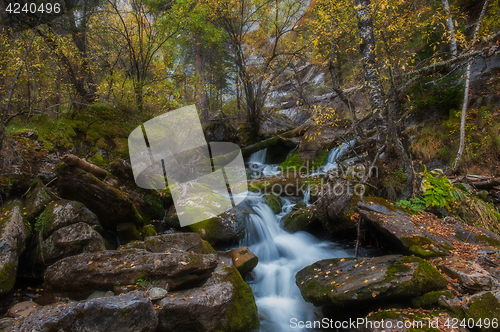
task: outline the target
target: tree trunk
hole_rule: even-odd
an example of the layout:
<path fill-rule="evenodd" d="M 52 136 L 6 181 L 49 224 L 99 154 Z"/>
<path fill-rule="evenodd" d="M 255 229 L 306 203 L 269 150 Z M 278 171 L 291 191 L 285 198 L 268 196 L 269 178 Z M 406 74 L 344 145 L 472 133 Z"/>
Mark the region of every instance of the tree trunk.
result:
<path fill-rule="evenodd" d="M 195 72 L 197 77 L 196 92 L 196 106 L 198 111 L 201 114 L 202 122 L 207 123 L 208 121 L 208 102 L 207 93 L 205 88 L 204 69 L 203 49 L 201 39 L 195 36 L 193 43 L 195 60 Z"/>
<path fill-rule="evenodd" d="M 469 93 L 470 79 L 472 63 L 473 59 L 469 59 L 467 66 L 466 75 L 466 82 L 464 94 L 464 99 L 462 107 L 461 117 L 460 138 L 460 143 L 456 158 L 454 164 L 452 172 L 457 174 L 465 148 L 465 126 L 467 111 L 467 107 L 469 100 Z M 471 42 L 472 48 L 474 44 L 480 29 L 481 24 L 489 4 L 489 0 L 486 0 L 484 3 L 481 14 L 478 20 L 473 38 Z"/>
<path fill-rule="evenodd" d="M 450 38 L 450 50 L 451 54 L 455 57 L 457 56 L 457 47 L 455 35 L 455 29 L 452 17 L 448 0 L 441 0 L 442 3 L 446 13 L 447 18 L 446 20 L 446 24 Z"/>

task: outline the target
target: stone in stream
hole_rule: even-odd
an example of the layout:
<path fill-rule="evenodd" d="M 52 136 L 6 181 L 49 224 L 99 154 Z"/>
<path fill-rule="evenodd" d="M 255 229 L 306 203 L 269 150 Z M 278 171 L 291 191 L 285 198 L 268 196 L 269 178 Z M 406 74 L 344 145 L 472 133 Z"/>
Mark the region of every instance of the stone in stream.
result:
<path fill-rule="evenodd" d="M 440 274 L 438 270 L 419 257 L 406 257 L 399 255 L 391 255 L 371 258 L 349 258 L 321 260 L 303 269 L 296 274 L 296 283 L 300 289 L 303 298 L 317 306 L 344 307 L 354 307 L 378 302 L 382 300 L 396 300 L 400 298 L 413 298 L 431 291 L 442 289 L 447 285 L 446 279 Z"/>
<path fill-rule="evenodd" d="M 287 214 L 282 218 L 281 222 L 284 229 L 292 233 L 299 231 L 305 231 L 316 224 L 320 222 L 318 215 L 316 207 L 312 206 L 297 209 Z M 299 204 L 296 205 L 299 206 Z"/>
<path fill-rule="evenodd" d="M 81 202 L 97 215 L 103 227 L 114 231 L 119 223 L 131 222 L 137 226 L 141 226 L 143 221 L 136 209 L 125 193 L 105 183 L 94 176 L 76 167 L 60 164 L 56 170 L 58 177 L 58 187 L 61 194 L 61 197 L 74 200 Z"/>
<path fill-rule="evenodd" d="M 19 258 L 25 247 L 25 243 L 30 233 L 27 222 L 24 220 L 22 204 L 18 201 L 13 201 L 3 205 L 0 209 L 0 295 L 7 293 L 12 289 L 15 283 L 18 266 Z"/>
<path fill-rule="evenodd" d="M 498 322 L 500 321 L 500 290 L 489 291 L 476 294 L 470 297 L 467 307 L 465 310 L 466 314 L 466 320 L 470 319 L 477 323 L 480 319 L 483 325 L 481 326 L 476 325 L 477 330 L 483 332 L 493 332 L 499 330 Z M 490 323 L 486 325 L 486 320 Z M 494 324 L 495 321 L 498 324 Z"/>
<path fill-rule="evenodd" d="M 82 254 L 65 258 L 48 267 L 44 274 L 44 288 L 77 299 L 85 298 L 95 290 L 112 290 L 118 286 L 136 285 L 140 280 L 147 280 L 150 285 L 164 288 L 170 290 L 182 287 L 194 286 L 202 284 L 208 279 L 217 265 L 216 255 L 210 254 L 206 255 L 194 253 L 153 253 L 139 249 L 125 249 L 127 250 L 107 251 Z"/>
<path fill-rule="evenodd" d="M 274 193 L 270 193 L 263 196 L 266 201 L 268 205 L 273 211 L 276 214 L 280 213 L 282 209 L 282 202 L 280 196 Z"/>
<path fill-rule="evenodd" d="M 187 233 L 180 233 L 162 234 L 146 238 L 144 241 L 134 241 L 119 247 L 118 250 L 134 248 L 147 250 L 148 252 L 163 253 L 188 252 L 201 253 L 203 254 L 214 253 L 214 251 L 206 241 L 202 240 L 198 233 L 191 232 Z"/>
<path fill-rule="evenodd" d="M 158 303 L 158 312 L 159 322 L 157 331 L 202 331 L 241 332 L 258 330 L 259 321 L 253 293 L 249 285 L 245 283 L 239 273 L 234 266 L 225 266 L 220 263 L 206 283 L 201 287 L 169 294 Z"/>
<path fill-rule="evenodd" d="M 71 302 L 47 306 L 14 324 L 12 331 L 21 332 L 29 332 L 33 331 L 42 332 L 57 331 L 106 332 L 110 331 L 131 332 L 154 332 L 159 321 L 152 303 L 144 292 L 131 292 L 124 295 L 111 297 L 106 297 L 78 302 Z"/>
<path fill-rule="evenodd" d="M 257 266 L 258 262 L 258 257 L 250 251 L 248 247 L 242 247 L 229 251 L 229 255 L 232 259 L 233 264 L 237 269 L 243 277 L 250 272 Z"/>

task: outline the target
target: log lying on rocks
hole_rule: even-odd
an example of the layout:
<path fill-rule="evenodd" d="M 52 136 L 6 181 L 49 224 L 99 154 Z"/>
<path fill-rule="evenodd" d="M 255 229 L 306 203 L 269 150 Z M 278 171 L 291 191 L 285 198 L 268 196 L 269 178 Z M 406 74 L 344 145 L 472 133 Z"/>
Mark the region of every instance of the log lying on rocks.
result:
<path fill-rule="evenodd" d="M 105 178 L 107 174 L 107 171 L 82 159 L 74 155 L 70 154 L 67 154 L 62 157 L 62 161 L 71 166 L 75 166 L 87 172 L 92 174 L 97 177 L 101 179 Z"/>
<path fill-rule="evenodd" d="M 467 175 L 459 177 L 451 178 L 452 183 L 460 182 L 464 183 L 464 182 L 472 185 L 477 189 L 491 189 L 496 186 L 500 185 L 500 178 L 476 175 Z"/>

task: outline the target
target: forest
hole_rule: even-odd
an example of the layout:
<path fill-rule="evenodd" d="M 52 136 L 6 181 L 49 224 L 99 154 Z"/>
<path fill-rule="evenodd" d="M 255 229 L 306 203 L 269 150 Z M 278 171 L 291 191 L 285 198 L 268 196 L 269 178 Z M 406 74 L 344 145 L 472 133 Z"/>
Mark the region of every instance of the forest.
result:
<path fill-rule="evenodd" d="M 411 322 L 414 331 L 498 331 L 500 301 L 500 0 L 3 0 L 0 11 L 0 331 L 49 331 L 52 325 L 63 331 L 322 331 L 380 331 L 371 323 L 385 320 L 395 325 L 381 327 L 394 332 L 398 323 Z M 213 173 L 217 172 L 216 142 L 231 142 L 240 148 L 246 198 L 237 200 L 229 170 L 224 171 L 224 194 L 202 181 L 202 149 L 182 157 L 182 172 L 195 176 L 183 184 L 167 182 L 170 164 L 161 159 L 163 187 L 141 187 L 131 144 L 134 133 L 143 133 L 148 151 L 160 138 L 146 135 L 153 120 L 194 108 L 200 120 L 171 130 L 168 135 L 188 138 L 199 127 L 210 149 L 207 159 Z M 343 326 L 346 319 L 362 319 L 364 326 Z M 227 210 L 219 205 L 229 199 Z"/>

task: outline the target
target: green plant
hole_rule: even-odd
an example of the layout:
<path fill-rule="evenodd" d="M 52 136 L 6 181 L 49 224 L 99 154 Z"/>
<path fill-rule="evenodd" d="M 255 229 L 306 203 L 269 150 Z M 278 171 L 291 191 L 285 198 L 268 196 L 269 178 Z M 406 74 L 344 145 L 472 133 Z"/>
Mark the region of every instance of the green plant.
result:
<path fill-rule="evenodd" d="M 443 171 L 440 169 L 435 169 L 427 173 L 427 169 L 425 166 L 423 174 L 422 172 L 423 178 L 421 184 L 422 194 L 421 198 L 412 198 L 409 200 L 402 200 L 397 202 L 397 206 L 410 209 L 416 212 L 422 212 L 425 208 L 433 206 L 444 208 L 450 208 L 450 204 L 456 200 L 456 191 L 447 177 L 443 175 Z"/>
<path fill-rule="evenodd" d="M 138 280 L 137 278 L 136 285 L 140 288 L 138 289 L 144 290 L 149 289 L 152 285 L 151 286 L 151 281 L 146 278 L 139 278 Z"/>
<path fill-rule="evenodd" d="M 41 214 L 41 215 L 35 218 L 35 221 L 34 230 L 37 232 L 43 228 L 43 227 L 47 222 L 47 215 L 45 214 Z"/>

